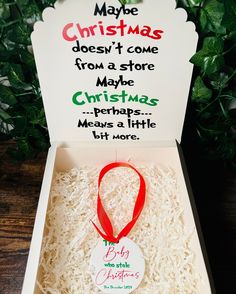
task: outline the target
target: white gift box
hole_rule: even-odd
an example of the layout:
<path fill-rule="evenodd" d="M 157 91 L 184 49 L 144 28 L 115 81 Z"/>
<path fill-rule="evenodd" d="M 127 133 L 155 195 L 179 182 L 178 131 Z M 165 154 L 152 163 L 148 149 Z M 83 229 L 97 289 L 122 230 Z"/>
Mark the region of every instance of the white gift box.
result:
<path fill-rule="evenodd" d="M 196 227 L 191 239 L 191 248 L 196 257 L 196 271 L 201 274 L 202 286 L 198 293 L 214 293 L 207 260 L 196 211 L 179 144 L 182 131 L 192 72 L 192 65 L 188 62 L 196 49 L 198 37 L 193 23 L 186 22 L 187 14 L 183 9 L 175 9 L 175 1 L 145 0 L 138 4 L 121 6 L 118 0 L 104 1 L 71 0 L 57 2 L 54 8 L 47 8 L 43 14 L 43 22 L 36 22 L 32 36 L 32 41 L 45 109 L 51 144 L 48 155 L 28 261 L 22 293 L 41 293 L 36 284 L 37 275 L 40 276 L 39 267 L 39 260 L 52 181 L 55 172 L 68 170 L 85 164 L 104 165 L 113 161 L 127 161 L 132 157 L 133 162 L 150 162 L 162 166 L 171 166 L 175 171 L 183 200 L 184 222 L 186 229 Z"/>

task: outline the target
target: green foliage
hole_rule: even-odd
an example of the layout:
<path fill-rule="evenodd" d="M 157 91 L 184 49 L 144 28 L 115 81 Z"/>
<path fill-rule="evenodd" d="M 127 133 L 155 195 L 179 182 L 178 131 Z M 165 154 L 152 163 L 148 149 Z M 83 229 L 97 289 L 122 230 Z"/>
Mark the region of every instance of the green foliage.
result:
<path fill-rule="evenodd" d="M 199 45 L 197 53 L 190 60 L 195 65 L 194 78 L 191 94 L 192 100 L 192 107 L 195 113 L 193 117 L 201 146 L 208 157 L 222 159 L 230 162 L 236 166 L 236 72 L 235 68 L 236 62 L 236 0 L 177 0 L 177 7 L 182 7 L 187 10 L 190 20 L 194 22 L 199 36 Z M 31 46 L 30 35 L 32 31 L 34 22 L 40 19 L 44 8 L 53 4 L 56 0 L 0 0 L 0 125 L 0 134 L 2 139 L 14 139 L 17 144 L 17 148 L 11 151 L 11 155 L 17 159 L 24 159 L 32 157 L 42 150 L 48 149 L 48 138 L 46 124 L 39 85 Z M 123 4 L 136 3 L 141 0 L 118 0 Z"/>
<path fill-rule="evenodd" d="M 206 156 L 213 159 L 222 159 L 227 162 L 236 167 L 236 68 L 236 0 L 208 0 L 204 1 L 188 0 L 177 1 L 177 6 L 185 8 L 189 14 L 189 19 L 195 23 L 199 38 L 198 52 L 189 60 L 195 65 L 193 85 L 191 93 L 194 124 L 198 135 L 198 142 Z"/>
<path fill-rule="evenodd" d="M 119 1 L 122 5 L 131 4 L 135 4 L 143 1 L 141 0 L 119 0 Z"/>
<path fill-rule="evenodd" d="M 215 37 L 206 37 L 203 42 L 203 44 L 202 49 L 195 54 L 191 59 L 190 61 L 201 68 L 203 72 L 209 75 L 214 73 L 220 70 L 224 64 L 224 55 L 223 57 L 224 43 L 222 39 L 223 38 Z"/>
<path fill-rule="evenodd" d="M 192 96 L 193 101 L 197 101 L 197 102 L 201 101 L 201 103 L 208 103 L 212 96 L 212 90 L 206 87 L 201 77 L 199 75 L 196 79 L 193 87 Z"/>
<path fill-rule="evenodd" d="M 54 1 L 46 0 L 42 1 L 34 0 L 0 0 L 0 95 L 0 132 L 1 140 L 14 139 L 16 143 L 16 148 L 8 151 L 14 159 L 21 160 L 33 157 L 39 152 L 48 148 L 48 135 L 43 107 L 31 45 L 30 35 L 33 29 L 34 22 L 40 19 L 42 10 L 46 7 L 53 4 Z"/>

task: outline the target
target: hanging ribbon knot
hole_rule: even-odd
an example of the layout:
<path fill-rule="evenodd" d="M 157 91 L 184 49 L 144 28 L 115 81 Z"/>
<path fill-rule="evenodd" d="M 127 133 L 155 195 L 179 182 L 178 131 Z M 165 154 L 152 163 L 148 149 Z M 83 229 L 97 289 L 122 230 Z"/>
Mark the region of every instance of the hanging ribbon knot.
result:
<path fill-rule="evenodd" d="M 92 222 L 94 226 L 100 235 L 106 240 L 113 243 L 119 243 L 120 238 L 127 236 L 132 229 L 139 217 L 141 213 L 144 206 L 145 201 L 146 187 L 144 179 L 142 175 L 138 171 L 138 170 L 131 165 L 127 163 L 123 162 L 116 162 L 106 165 L 101 171 L 99 175 L 98 182 L 98 188 L 97 209 L 97 213 L 100 224 L 105 233 L 104 233 L 98 228 L 94 222 Z M 102 204 L 102 203 L 99 191 L 102 179 L 106 173 L 112 169 L 118 167 L 126 167 L 130 168 L 135 171 L 138 175 L 140 180 L 140 185 L 139 190 L 135 204 L 133 212 L 132 220 L 121 230 L 117 237 L 114 236 L 112 223 L 111 222 Z"/>

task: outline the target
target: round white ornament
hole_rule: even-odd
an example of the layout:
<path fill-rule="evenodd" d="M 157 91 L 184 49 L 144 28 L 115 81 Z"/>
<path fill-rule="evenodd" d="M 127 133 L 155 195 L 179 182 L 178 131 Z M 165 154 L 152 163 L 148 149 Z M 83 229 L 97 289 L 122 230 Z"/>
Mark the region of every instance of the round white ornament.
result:
<path fill-rule="evenodd" d="M 142 280 L 144 275 L 145 267 L 145 263 L 143 255 L 139 247 L 133 241 L 126 237 L 124 237 L 117 243 L 112 243 L 108 241 L 101 239 L 100 238 L 95 248 L 92 252 L 90 262 L 90 269 L 92 278 L 96 286 L 104 293 L 117 293 L 127 294 L 132 292 L 138 287 Z"/>

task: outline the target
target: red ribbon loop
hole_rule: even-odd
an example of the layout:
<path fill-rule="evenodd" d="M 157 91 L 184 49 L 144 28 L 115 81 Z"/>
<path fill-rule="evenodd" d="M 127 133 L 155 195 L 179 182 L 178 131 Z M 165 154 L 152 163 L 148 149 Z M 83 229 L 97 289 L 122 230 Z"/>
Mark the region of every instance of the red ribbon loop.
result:
<path fill-rule="evenodd" d="M 94 226 L 100 235 L 106 240 L 114 243 L 118 243 L 121 238 L 127 236 L 132 229 L 139 217 L 141 213 L 144 206 L 145 200 L 146 187 L 144 179 L 142 175 L 138 171 L 138 170 L 131 165 L 127 163 L 123 162 L 116 162 L 106 165 L 101 171 L 99 175 L 98 184 L 98 188 L 97 209 L 97 213 L 99 221 L 105 233 L 105 234 L 97 227 L 95 223 L 92 222 Z M 114 237 L 112 224 L 102 204 L 101 198 L 99 192 L 100 185 L 103 178 L 106 173 L 112 169 L 119 167 L 128 167 L 134 170 L 138 175 L 140 179 L 140 185 L 139 190 L 135 204 L 133 212 L 132 220 L 121 230 L 117 237 Z"/>

